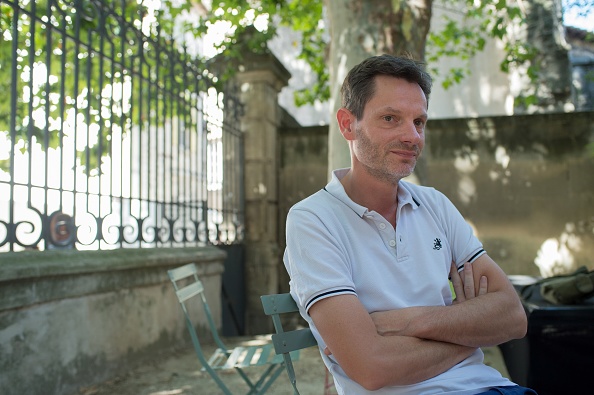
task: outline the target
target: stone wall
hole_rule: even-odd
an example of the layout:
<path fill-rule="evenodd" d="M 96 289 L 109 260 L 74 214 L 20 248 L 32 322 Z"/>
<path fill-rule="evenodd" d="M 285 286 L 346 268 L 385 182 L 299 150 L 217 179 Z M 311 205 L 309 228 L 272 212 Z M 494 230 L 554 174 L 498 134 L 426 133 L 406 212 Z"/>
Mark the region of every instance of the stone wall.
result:
<path fill-rule="evenodd" d="M 245 280 L 248 291 L 246 301 L 246 328 L 248 334 L 270 333 L 273 329 L 272 322 L 263 312 L 260 299 L 261 295 L 274 293 L 279 288 L 277 268 L 278 262 L 278 182 L 277 171 L 279 167 L 278 134 L 282 111 L 278 105 L 278 93 L 288 82 L 290 75 L 280 61 L 270 54 L 262 54 L 244 53 L 239 68 L 240 72 L 235 77 L 241 88 L 241 101 L 244 105 L 244 113 L 241 123 L 241 129 L 244 133 L 245 151 L 245 213 L 246 236 L 244 241 L 245 249 Z"/>
<path fill-rule="evenodd" d="M 166 270 L 194 261 L 198 266 L 212 313 L 220 327 L 221 307 L 220 289 L 225 253 L 214 247 L 177 249 L 123 249 L 111 251 L 32 251 L 0 254 L 0 394 L 75 394 L 80 387 L 87 387 L 115 376 L 120 371 L 158 357 L 162 353 L 187 345 L 189 340 L 182 313 L 167 275 Z M 201 332 L 207 331 L 206 319 L 198 323 Z M 200 313 L 197 304 L 194 312 Z"/>
<path fill-rule="evenodd" d="M 569 270 L 583 264 L 594 269 L 594 158 L 587 152 L 586 145 L 594 140 L 594 112 L 433 120 L 429 120 L 426 147 L 419 167 L 423 184 L 435 187 L 449 197 L 473 226 L 488 252 L 508 274 L 548 275 Z M 329 172 L 326 165 L 327 145 L 327 128 L 312 128 L 290 129 L 281 133 L 280 206 L 279 229 L 283 229 L 287 211 L 293 204 L 324 186 Z"/>
<path fill-rule="evenodd" d="M 314 126 L 301 128 L 295 127 L 284 128 L 280 133 L 279 199 L 279 228 L 280 260 L 285 247 L 285 227 L 286 217 L 291 206 L 325 186 L 328 180 L 328 126 Z M 281 292 L 289 292 L 289 277 L 281 261 L 279 279 L 279 287 Z"/>
<path fill-rule="evenodd" d="M 444 192 L 475 227 L 488 252 L 508 274 L 549 275 L 570 270 L 580 265 L 594 266 L 594 158 L 585 146 L 594 140 L 594 112 L 531 115 L 507 117 L 489 117 L 473 119 L 431 120 L 428 126 L 428 142 L 425 150 L 427 165 L 427 184 Z"/>

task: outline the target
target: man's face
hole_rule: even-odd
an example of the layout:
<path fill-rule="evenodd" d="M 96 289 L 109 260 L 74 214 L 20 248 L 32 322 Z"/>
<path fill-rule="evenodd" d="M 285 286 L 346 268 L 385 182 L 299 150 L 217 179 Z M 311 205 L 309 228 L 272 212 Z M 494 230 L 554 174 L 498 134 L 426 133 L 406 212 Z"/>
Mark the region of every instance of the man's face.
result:
<path fill-rule="evenodd" d="M 419 85 L 402 79 L 382 75 L 375 78 L 375 92 L 371 100 L 366 104 L 362 119 L 354 121 L 355 138 L 353 142 L 353 149 L 355 160 L 354 166 L 359 164 L 371 175 L 381 180 L 395 184 L 401 179 L 411 174 L 415 167 L 418 158 L 424 146 L 425 136 L 425 127 L 427 119 L 427 100 Z"/>

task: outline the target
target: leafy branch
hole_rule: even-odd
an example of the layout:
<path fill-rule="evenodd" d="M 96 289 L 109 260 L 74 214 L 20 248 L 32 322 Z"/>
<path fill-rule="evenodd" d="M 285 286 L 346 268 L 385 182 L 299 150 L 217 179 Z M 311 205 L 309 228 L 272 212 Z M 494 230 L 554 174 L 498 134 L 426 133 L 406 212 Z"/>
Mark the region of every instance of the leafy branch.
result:
<path fill-rule="evenodd" d="M 304 60 L 311 68 L 316 77 L 316 81 L 312 87 L 295 92 L 295 103 L 299 105 L 327 100 L 329 96 L 329 79 L 326 58 L 327 41 L 323 21 L 323 0 L 288 1 L 276 0 L 224 0 L 213 3 L 212 10 L 205 10 L 198 27 L 193 30 L 197 36 L 207 33 L 219 23 L 227 23 L 228 30 L 224 38 L 217 46 L 222 56 L 233 59 L 241 57 L 238 37 L 245 36 L 244 45 L 254 52 L 266 51 L 265 43 L 275 35 L 278 26 L 288 26 L 301 34 L 301 41 L 294 44 L 299 53 L 298 58 Z M 435 64 L 438 59 L 447 58 L 462 59 L 466 65 L 451 68 L 442 77 L 442 84 L 446 89 L 460 82 L 470 74 L 469 62 L 478 53 L 484 50 L 487 40 L 493 38 L 500 40 L 505 44 L 505 57 L 500 65 L 502 71 L 509 72 L 511 68 L 524 67 L 531 81 L 536 81 L 539 70 L 533 61 L 536 51 L 529 43 L 516 41 L 507 26 L 522 26 L 527 22 L 518 1 L 508 0 L 462 0 L 463 8 L 457 0 L 443 0 L 440 4 L 432 5 L 448 9 L 455 13 L 458 17 L 446 16 L 443 30 L 430 33 L 427 43 L 427 64 Z M 263 18 L 267 23 L 261 25 L 256 34 L 245 34 L 249 26 L 254 25 L 257 18 Z M 434 67 L 432 71 L 436 76 L 441 73 Z M 534 98 L 522 98 L 529 101 Z M 587 0 L 570 0 L 580 2 Z"/>
<path fill-rule="evenodd" d="M 214 45 L 220 56 L 226 59 L 241 59 L 245 50 L 255 53 L 268 53 L 267 42 L 277 35 L 279 27 L 289 27 L 300 34 L 300 41 L 293 44 L 299 53 L 297 58 L 305 61 L 311 68 L 317 79 L 311 88 L 303 89 L 295 92 L 295 103 L 301 105 L 329 99 L 330 95 L 327 66 L 325 56 L 327 43 L 324 38 L 325 32 L 323 24 L 323 0 L 286 1 L 282 0 L 222 0 L 213 2 L 212 9 L 208 10 L 202 6 L 202 14 L 197 23 L 184 26 L 198 39 L 219 29 L 224 28 L 221 40 Z M 224 79 L 231 77 L 236 69 L 226 69 L 220 77 Z"/>
<path fill-rule="evenodd" d="M 460 11 L 460 4 L 454 0 L 444 0 L 441 6 L 452 14 L 457 15 L 457 19 L 444 13 L 444 26 L 441 30 L 429 33 L 428 40 L 427 60 L 430 65 L 443 58 L 457 58 L 466 62 L 464 67 L 458 67 L 448 70 L 442 78 L 442 86 L 446 89 L 459 82 L 470 74 L 469 61 L 478 53 L 484 50 L 487 40 L 491 38 L 497 39 L 505 43 L 505 57 L 500 64 L 500 69 L 504 72 L 509 72 L 511 67 L 527 66 L 528 74 L 531 81 L 535 81 L 538 72 L 535 65 L 530 62 L 537 52 L 527 43 L 515 41 L 507 26 L 521 26 L 526 23 L 524 14 L 517 2 L 510 4 L 505 0 L 464 0 L 464 10 Z M 439 70 L 432 68 L 432 72 L 436 75 L 440 74 Z"/>
<path fill-rule="evenodd" d="M 116 129 L 125 134 L 132 127 L 149 121 L 150 114 L 140 114 L 148 108 L 153 110 L 166 108 L 170 115 L 175 115 L 178 107 L 169 105 L 168 94 L 182 94 L 189 89 L 186 82 L 200 77 L 200 70 L 187 65 L 201 63 L 187 61 L 182 49 L 173 39 L 176 16 L 189 11 L 192 3 L 182 2 L 168 9 L 152 9 L 134 0 L 82 0 L 76 1 L 42 0 L 14 4 L 0 3 L 0 89 L 11 94 L 0 95 L 0 132 L 9 133 L 15 147 L 31 152 L 31 143 L 39 143 L 44 151 L 50 148 L 60 148 L 65 134 L 74 133 L 86 142 L 76 144 L 77 157 L 88 175 L 95 171 L 100 171 L 101 161 L 110 154 L 111 133 Z M 144 97 L 148 100 L 143 107 L 129 103 L 132 97 Z M 157 126 L 164 119 L 154 118 L 152 125 Z M 0 168 L 8 168 L 8 161 L 2 161 Z M 135 80 L 135 91 L 129 90 Z"/>

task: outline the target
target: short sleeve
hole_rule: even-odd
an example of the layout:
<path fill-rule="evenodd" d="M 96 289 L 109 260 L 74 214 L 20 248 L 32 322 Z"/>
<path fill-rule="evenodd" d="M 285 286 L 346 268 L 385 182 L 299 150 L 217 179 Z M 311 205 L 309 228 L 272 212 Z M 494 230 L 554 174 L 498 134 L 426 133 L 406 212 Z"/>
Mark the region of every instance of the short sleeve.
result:
<path fill-rule="evenodd" d="M 284 262 L 291 279 L 291 290 L 305 313 L 316 302 L 327 297 L 343 294 L 355 294 L 355 289 L 352 277 L 351 263 L 347 257 L 346 250 L 336 236 L 332 234 L 332 227 L 331 221 L 324 221 L 312 211 L 294 208 L 289 213 L 286 225 L 287 244 L 284 256 Z"/>

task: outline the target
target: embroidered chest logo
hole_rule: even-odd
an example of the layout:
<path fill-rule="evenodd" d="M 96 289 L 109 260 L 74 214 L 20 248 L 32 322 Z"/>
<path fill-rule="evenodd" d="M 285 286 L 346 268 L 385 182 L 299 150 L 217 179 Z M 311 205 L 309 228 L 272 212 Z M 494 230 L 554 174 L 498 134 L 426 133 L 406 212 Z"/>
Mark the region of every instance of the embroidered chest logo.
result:
<path fill-rule="evenodd" d="M 433 243 L 433 249 L 436 250 L 440 250 L 442 247 L 441 240 L 438 238 L 436 238 Z"/>

